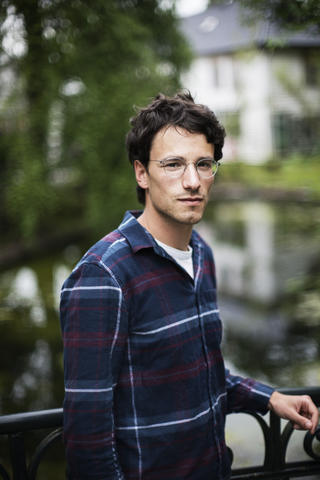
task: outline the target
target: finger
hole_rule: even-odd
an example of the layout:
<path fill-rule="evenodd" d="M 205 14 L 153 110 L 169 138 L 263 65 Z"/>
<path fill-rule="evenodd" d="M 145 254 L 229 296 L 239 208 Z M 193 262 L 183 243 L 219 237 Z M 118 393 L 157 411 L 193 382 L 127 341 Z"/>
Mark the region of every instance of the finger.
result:
<path fill-rule="evenodd" d="M 292 416 L 291 420 L 295 429 L 307 430 L 311 430 L 314 426 L 311 420 L 308 419 L 301 415 L 297 414 L 296 414 Z"/>
<path fill-rule="evenodd" d="M 313 433 L 312 428 L 310 423 L 309 427 L 305 424 L 299 424 L 295 423 L 292 425 L 295 430 L 303 431 L 308 430 L 310 430 L 310 433 Z"/>
<path fill-rule="evenodd" d="M 319 411 L 318 409 L 309 396 L 304 396 L 303 401 L 303 407 L 300 413 L 303 416 L 311 421 L 311 427 L 310 429 L 312 434 L 314 434 L 319 421 Z"/>
<path fill-rule="evenodd" d="M 312 424 L 311 433 L 314 434 L 319 422 L 319 412 L 318 408 L 314 405 L 314 407 L 312 410 L 311 414 L 311 418 L 310 419 Z"/>
<path fill-rule="evenodd" d="M 305 429 L 301 428 L 301 426 L 295 423 L 292 425 L 295 430 L 303 430 Z"/>

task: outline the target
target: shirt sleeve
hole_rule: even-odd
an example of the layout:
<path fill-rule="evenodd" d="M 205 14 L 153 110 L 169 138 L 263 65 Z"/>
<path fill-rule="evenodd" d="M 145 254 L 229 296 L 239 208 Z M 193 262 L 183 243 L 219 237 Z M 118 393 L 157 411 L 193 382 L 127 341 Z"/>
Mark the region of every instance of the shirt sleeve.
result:
<path fill-rule="evenodd" d="M 99 264 L 83 263 L 77 267 L 66 281 L 62 289 L 60 314 L 64 348 L 64 366 L 65 388 L 64 413 L 64 437 L 69 479 L 76 480 L 84 479 L 117 480 L 124 478 L 119 463 L 115 446 L 113 411 L 113 394 L 121 364 L 121 360 L 127 337 L 127 312 L 124 305 L 121 288 L 111 274 Z"/>
<path fill-rule="evenodd" d="M 232 413 L 246 411 L 254 412 L 263 414 L 267 413 L 269 400 L 274 390 L 273 388 L 250 378 L 245 378 L 238 376 L 232 375 L 228 369 L 226 369 L 226 385 L 228 409 L 227 413 Z"/>

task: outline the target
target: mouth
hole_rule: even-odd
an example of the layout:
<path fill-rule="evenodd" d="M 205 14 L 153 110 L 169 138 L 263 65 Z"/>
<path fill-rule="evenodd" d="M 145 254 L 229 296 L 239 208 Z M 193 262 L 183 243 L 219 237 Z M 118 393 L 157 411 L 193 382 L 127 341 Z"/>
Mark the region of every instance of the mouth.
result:
<path fill-rule="evenodd" d="M 201 197 L 182 197 L 184 198 L 180 198 L 177 200 L 181 202 L 184 204 L 190 206 L 195 206 L 199 205 L 203 202 L 203 198 Z"/>

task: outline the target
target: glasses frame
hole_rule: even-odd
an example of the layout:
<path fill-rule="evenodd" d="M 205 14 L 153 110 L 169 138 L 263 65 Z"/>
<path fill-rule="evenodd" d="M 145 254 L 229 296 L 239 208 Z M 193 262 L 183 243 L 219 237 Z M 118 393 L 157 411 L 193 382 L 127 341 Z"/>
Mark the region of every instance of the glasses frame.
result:
<path fill-rule="evenodd" d="M 173 157 L 159 160 L 154 159 L 152 161 L 150 158 L 149 162 L 155 162 L 159 164 L 163 168 L 166 175 L 171 178 L 180 178 L 185 174 L 186 170 L 189 165 L 193 165 L 199 177 L 203 179 L 210 179 L 214 177 L 217 173 L 220 162 L 214 159 L 210 159 L 212 162 L 212 169 L 214 165 L 217 167 L 215 171 L 212 170 L 212 174 L 209 176 L 203 176 L 203 173 L 198 171 L 198 164 L 205 160 L 209 160 L 209 158 L 203 158 L 198 160 L 195 162 L 186 162 L 182 159 Z M 177 173 L 169 172 L 165 169 L 167 162 L 177 160 L 185 164 L 182 173 Z"/>

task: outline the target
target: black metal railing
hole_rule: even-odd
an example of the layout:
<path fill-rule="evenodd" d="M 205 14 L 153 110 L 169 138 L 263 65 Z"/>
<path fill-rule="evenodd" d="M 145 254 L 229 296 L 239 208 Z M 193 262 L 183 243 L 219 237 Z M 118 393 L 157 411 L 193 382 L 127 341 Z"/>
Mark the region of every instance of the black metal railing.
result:
<path fill-rule="evenodd" d="M 62 424 L 63 418 L 62 409 L 49 410 L 8 415 L 0 417 L 0 436 L 4 435 L 8 437 L 10 456 L 10 467 L 6 467 L 0 462 L 0 480 L 36 480 L 39 467 L 48 449 L 62 438 Z M 232 480 L 239 480 L 248 479 L 281 480 L 316 475 L 320 475 L 320 448 L 317 452 L 316 444 L 320 445 L 320 427 L 313 436 L 308 431 L 304 436 L 304 440 L 301 449 L 305 451 L 309 459 L 304 461 L 286 462 L 286 456 L 291 437 L 294 429 L 289 421 L 282 430 L 281 420 L 271 412 L 267 420 L 259 415 L 245 412 L 255 418 L 262 431 L 264 442 L 264 458 L 263 465 L 256 465 L 246 468 L 233 469 Z M 25 447 L 26 435 L 32 431 L 51 429 L 50 433 L 45 435 L 37 445 L 29 460 L 27 460 Z M 320 387 L 311 387 L 302 389 L 281 389 L 282 393 L 297 394 L 309 394 L 318 407 L 320 404 Z"/>
<path fill-rule="evenodd" d="M 39 466 L 47 450 L 56 442 L 62 438 L 63 411 L 61 409 L 55 409 L 7 415 L 0 417 L 0 435 L 6 435 L 8 439 L 10 456 L 11 475 L 6 467 L 0 463 L 0 477 L 4 480 L 35 480 L 36 478 Z M 32 431 L 43 430 L 54 429 L 41 440 L 37 445 L 29 461 L 27 463 L 25 445 L 26 435 Z"/>
<path fill-rule="evenodd" d="M 291 422 L 287 422 L 284 428 L 282 429 L 280 418 L 271 412 L 269 418 L 269 423 L 261 416 L 247 412 L 256 419 L 263 433 L 265 449 L 264 454 L 264 461 L 262 466 L 254 466 L 246 468 L 233 469 L 232 480 L 253 479 L 265 479 L 279 480 L 316 475 L 320 475 L 320 450 L 316 450 L 316 442 L 320 442 L 320 426 L 313 436 L 308 432 L 305 433 L 303 443 L 300 448 L 309 456 L 309 460 L 292 462 L 287 462 L 286 458 L 291 437 L 294 430 Z M 310 395 L 316 405 L 320 407 L 320 387 L 311 387 L 307 388 L 280 389 L 280 392 L 295 395 L 299 395 L 306 394 Z"/>

